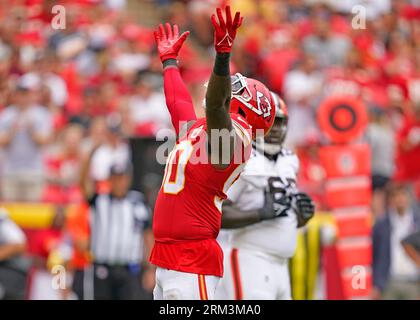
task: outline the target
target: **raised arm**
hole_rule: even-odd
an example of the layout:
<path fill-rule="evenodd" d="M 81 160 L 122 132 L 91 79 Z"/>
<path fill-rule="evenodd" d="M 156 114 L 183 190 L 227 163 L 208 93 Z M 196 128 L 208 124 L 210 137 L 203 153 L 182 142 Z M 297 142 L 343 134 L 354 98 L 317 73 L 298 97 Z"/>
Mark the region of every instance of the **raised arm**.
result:
<path fill-rule="evenodd" d="M 239 12 L 236 13 L 233 22 L 231 14 L 230 7 L 226 6 L 226 23 L 224 19 L 220 8 L 217 9 L 218 23 L 214 14 L 211 18 L 214 29 L 214 43 L 216 51 L 216 56 L 212 74 L 208 84 L 205 101 L 206 101 L 206 109 L 207 131 L 210 143 L 211 159 L 212 164 L 220 168 L 226 167 L 229 163 L 234 151 L 234 138 L 230 135 L 230 140 L 227 144 L 211 138 L 216 131 L 218 135 L 222 134 L 221 130 L 225 129 L 230 132 L 232 129 L 232 124 L 229 111 L 230 110 L 231 90 L 230 65 L 230 54 L 237 30 L 241 24 L 243 20 Z M 229 154 L 228 164 L 225 159 L 223 155 Z M 218 152 L 214 151 L 218 148 Z"/>
<path fill-rule="evenodd" d="M 179 136 L 180 125 L 185 122 L 196 120 L 196 116 L 192 100 L 186 86 L 181 77 L 177 62 L 178 53 L 189 34 L 189 30 L 185 32 L 179 37 L 179 30 L 177 25 L 173 25 L 173 31 L 170 24 L 166 23 L 166 32 L 162 24 L 159 26 L 159 30 L 154 32 L 155 39 L 157 44 L 159 55 L 163 65 L 164 85 L 164 89 L 167 107 L 171 116 L 171 120 L 177 134 Z"/>

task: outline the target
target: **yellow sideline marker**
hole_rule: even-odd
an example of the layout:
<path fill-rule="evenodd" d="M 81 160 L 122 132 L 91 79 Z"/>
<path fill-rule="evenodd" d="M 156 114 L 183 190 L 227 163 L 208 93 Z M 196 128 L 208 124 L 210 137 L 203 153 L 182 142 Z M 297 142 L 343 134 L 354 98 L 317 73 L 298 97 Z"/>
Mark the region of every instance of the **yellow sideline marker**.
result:
<path fill-rule="evenodd" d="M 53 220 L 55 214 L 56 208 L 53 204 L 37 203 L 1 203 L 0 206 L 1 209 L 5 209 L 8 214 L 12 220 L 22 228 L 38 229 L 42 228 L 46 228 L 50 226 Z"/>

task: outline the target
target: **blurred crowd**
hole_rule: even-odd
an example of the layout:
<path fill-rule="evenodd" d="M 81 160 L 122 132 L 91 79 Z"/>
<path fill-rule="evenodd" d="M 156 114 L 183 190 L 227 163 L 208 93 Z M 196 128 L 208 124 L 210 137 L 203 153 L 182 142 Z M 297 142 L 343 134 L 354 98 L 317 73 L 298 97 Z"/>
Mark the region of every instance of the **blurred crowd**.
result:
<path fill-rule="evenodd" d="M 228 2 L 246 18 L 234 46 L 232 71 L 259 79 L 285 99 L 289 110 L 289 126 L 287 146 L 297 151 L 301 162 L 299 186 L 313 195 L 322 209 L 322 187 L 325 175 L 318 156 L 319 147 L 329 142 L 317 126 L 317 109 L 323 100 L 334 95 L 352 95 L 365 104 L 369 117 L 366 133 L 360 140 L 370 143 L 372 154 L 373 213 L 379 217 L 387 210 L 387 186 L 396 181 L 409 186 L 410 204 L 415 205 L 420 195 L 420 0 L 346 0 L 234 0 L 230 1 L 108 0 L 11 0 L 0 2 L 0 200 L 6 202 L 48 202 L 62 206 L 84 202 L 79 185 L 81 165 L 92 149 L 96 148 L 91 160 L 89 174 L 99 193 L 107 189 L 110 170 L 114 164 L 130 162 L 131 156 L 128 139 L 134 137 L 154 140 L 160 129 L 172 129 L 162 87 L 161 64 L 154 45 L 153 28 L 161 21 L 179 24 L 180 30 L 190 30 L 191 34 L 179 56 L 180 69 L 192 95 L 197 115 L 203 115 L 202 102 L 213 59 L 213 35 L 209 17 L 217 5 Z M 51 23 L 58 14 L 51 9 L 58 3 L 65 8 L 65 19 Z M 361 3 L 366 10 L 356 22 L 353 7 Z"/>

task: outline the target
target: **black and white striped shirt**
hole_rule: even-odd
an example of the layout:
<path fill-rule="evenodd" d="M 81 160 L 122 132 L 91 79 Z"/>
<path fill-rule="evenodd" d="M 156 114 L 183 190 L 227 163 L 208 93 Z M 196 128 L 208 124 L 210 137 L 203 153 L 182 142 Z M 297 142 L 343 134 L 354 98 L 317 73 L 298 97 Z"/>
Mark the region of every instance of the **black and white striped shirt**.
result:
<path fill-rule="evenodd" d="M 149 226 L 151 217 L 151 213 L 149 208 L 145 203 L 143 195 L 136 191 L 129 191 L 125 197 L 120 199 L 108 194 L 100 195 L 96 195 L 89 200 L 90 205 L 91 249 L 95 263 L 114 265 L 124 265 L 139 264 L 143 258 L 143 230 Z"/>

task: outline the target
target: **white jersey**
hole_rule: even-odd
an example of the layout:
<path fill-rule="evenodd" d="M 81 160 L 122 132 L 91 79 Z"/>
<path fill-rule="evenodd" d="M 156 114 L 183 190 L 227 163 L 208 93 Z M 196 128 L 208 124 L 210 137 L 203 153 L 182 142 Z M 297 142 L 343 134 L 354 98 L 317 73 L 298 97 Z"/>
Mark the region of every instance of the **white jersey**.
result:
<path fill-rule="evenodd" d="M 245 211 L 259 209 L 263 207 L 264 203 L 264 191 L 268 184 L 268 179 L 272 178 L 280 181 L 289 194 L 296 191 L 296 179 L 299 166 L 299 161 L 296 155 L 291 151 L 286 149 L 282 149 L 276 160 L 271 160 L 262 153 L 254 149 L 251 156 L 239 178 L 231 187 L 227 193 L 228 199 L 234 203 L 238 208 Z M 289 258 L 293 256 L 295 251 L 297 235 L 297 218 L 295 212 L 290 208 L 283 216 L 268 220 L 263 221 L 249 226 L 232 230 L 229 241 L 232 248 L 240 248 L 252 250 L 282 258 Z"/>

